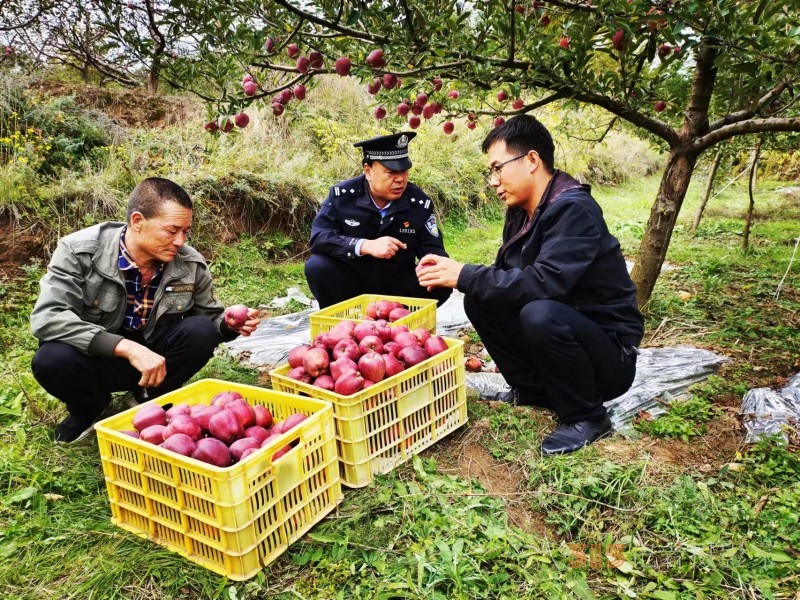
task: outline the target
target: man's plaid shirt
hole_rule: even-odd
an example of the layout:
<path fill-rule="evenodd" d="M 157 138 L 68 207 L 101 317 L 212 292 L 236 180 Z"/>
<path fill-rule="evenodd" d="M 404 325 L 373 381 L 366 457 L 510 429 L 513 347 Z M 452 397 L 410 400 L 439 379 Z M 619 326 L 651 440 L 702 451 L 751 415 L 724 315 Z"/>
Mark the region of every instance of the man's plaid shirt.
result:
<path fill-rule="evenodd" d="M 164 264 L 159 265 L 148 285 L 142 285 L 142 275 L 137 265 L 125 246 L 125 234 L 127 230 L 127 226 L 123 229 L 120 239 L 120 243 L 118 265 L 120 270 L 124 273 L 127 296 L 127 305 L 123 324 L 123 328 L 130 331 L 140 331 L 146 324 L 154 305 L 155 294 L 162 276 Z"/>

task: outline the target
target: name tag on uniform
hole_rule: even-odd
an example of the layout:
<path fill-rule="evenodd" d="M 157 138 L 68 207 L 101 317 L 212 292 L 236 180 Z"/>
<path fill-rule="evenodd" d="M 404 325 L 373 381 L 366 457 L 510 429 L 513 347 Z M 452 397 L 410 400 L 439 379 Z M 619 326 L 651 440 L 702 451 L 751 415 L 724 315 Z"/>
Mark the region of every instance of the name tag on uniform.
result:
<path fill-rule="evenodd" d="M 181 284 L 183 285 L 169 286 L 165 288 L 165 292 L 181 293 L 182 292 L 192 292 L 195 288 L 195 284 Z"/>

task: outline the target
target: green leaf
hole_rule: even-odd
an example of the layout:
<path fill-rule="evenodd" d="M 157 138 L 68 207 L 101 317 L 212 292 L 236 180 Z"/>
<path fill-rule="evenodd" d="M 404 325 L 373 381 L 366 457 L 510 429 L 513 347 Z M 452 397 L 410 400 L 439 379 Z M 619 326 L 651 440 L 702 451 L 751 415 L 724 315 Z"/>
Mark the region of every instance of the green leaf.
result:
<path fill-rule="evenodd" d="M 584 600 L 596 600 L 597 596 L 591 591 L 585 578 L 580 578 L 568 581 L 567 580 L 566 586 L 572 591 L 575 596 Z"/>
<path fill-rule="evenodd" d="M 659 590 L 649 593 L 651 598 L 655 598 L 661 600 L 677 600 L 677 593 L 670 591 L 657 591 Z"/>
<path fill-rule="evenodd" d="M 350 27 L 358 23 L 362 15 L 360 11 L 352 11 L 348 16 L 346 22 L 346 26 Z"/>
<path fill-rule="evenodd" d="M 790 556 L 783 552 L 774 550 L 772 551 L 765 550 L 758 547 L 754 544 L 748 544 L 747 549 L 748 555 L 752 558 L 763 558 L 771 560 L 775 562 L 790 562 L 793 560 Z"/>
<path fill-rule="evenodd" d="M 7 498 L 6 501 L 9 503 L 14 503 L 21 502 L 28 499 L 32 497 L 38 493 L 38 489 L 34 487 L 27 487 L 19 490 Z"/>

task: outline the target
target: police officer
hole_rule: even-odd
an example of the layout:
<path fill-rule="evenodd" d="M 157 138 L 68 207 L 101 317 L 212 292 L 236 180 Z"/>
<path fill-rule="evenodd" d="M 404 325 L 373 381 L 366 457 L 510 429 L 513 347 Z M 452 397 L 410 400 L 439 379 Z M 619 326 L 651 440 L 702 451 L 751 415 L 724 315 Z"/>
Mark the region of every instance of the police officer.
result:
<path fill-rule="evenodd" d="M 304 267 L 310 289 L 322 308 L 364 293 L 436 299 L 441 305 L 453 291 L 447 288 L 437 288 L 430 291 L 420 285 L 414 272 L 417 259 L 429 254 L 447 257 L 430 198 L 418 187 L 408 182 L 408 172 L 412 165 L 408 152 L 408 144 L 416 134 L 412 131 L 377 137 L 353 145 L 363 151 L 363 174 L 333 186 L 312 224 L 311 243 L 312 254 Z"/>

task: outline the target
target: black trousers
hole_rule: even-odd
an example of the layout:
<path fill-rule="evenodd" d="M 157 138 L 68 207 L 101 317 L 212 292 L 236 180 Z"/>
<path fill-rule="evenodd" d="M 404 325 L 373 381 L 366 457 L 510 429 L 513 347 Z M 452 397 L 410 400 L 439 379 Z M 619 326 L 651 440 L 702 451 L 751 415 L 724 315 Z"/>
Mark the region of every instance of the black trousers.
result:
<path fill-rule="evenodd" d="M 453 292 L 450 288 L 436 288 L 430 292 L 419 284 L 413 268 L 403 271 L 387 268 L 386 261 L 372 260 L 368 256 L 363 260 L 341 260 L 324 255 L 312 254 L 305 264 L 305 274 L 310 289 L 322 309 L 326 307 L 362 294 L 380 294 L 418 298 L 435 299 L 440 306 Z"/>
<path fill-rule="evenodd" d="M 520 309 L 482 303 L 466 294 L 464 304 L 466 313 L 507 382 L 519 390 L 523 398 L 534 399 L 533 403 L 553 410 L 562 422 L 601 419 L 607 414 L 603 403 L 622 395 L 629 389 L 634 379 L 636 366 L 636 350 L 622 346 L 615 337 L 569 305 L 549 299 L 532 301 Z"/>
<path fill-rule="evenodd" d="M 34 377 L 47 392 L 66 404 L 70 414 L 94 418 L 110 403 L 112 392 L 137 390 L 141 374 L 126 358 L 87 356 L 72 346 L 61 342 L 52 341 L 41 344 L 31 363 Z M 178 388 L 200 370 L 212 356 L 215 348 L 223 339 L 210 319 L 203 316 L 192 316 L 179 321 L 172 326 L 153 344 L 146 344 L 136 339 L 166 359 L 166 376 L 160 387 L 147 389 L 148 397 L 152 399 Z"/>

